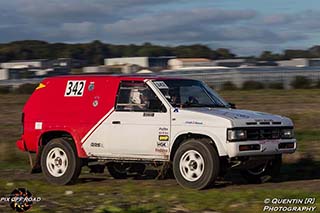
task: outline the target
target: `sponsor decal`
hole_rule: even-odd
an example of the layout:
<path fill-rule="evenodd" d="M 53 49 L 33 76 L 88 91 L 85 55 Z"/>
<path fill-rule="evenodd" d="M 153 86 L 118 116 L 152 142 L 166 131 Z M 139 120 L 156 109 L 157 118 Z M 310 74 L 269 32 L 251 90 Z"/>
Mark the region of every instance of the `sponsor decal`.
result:
<path fill-rule="evenodd" d="M 163 153 L 167 153 L 169 150 L 166 148 L 155 148 L 155 152 Z"/>
<path fill-rule="evenodd" d="M 234 119 L 243 118 L 250 118 L 250 116 L 238 113 L 230 112 L 227 112 L 223 113 L 223 114 L 230 117 Z"/>
<path fill-rule="evenodd" d="M 166 127 L 161 127 L 160 126 L 159 131 L 167 131 L 170 130 Z"/>
<path fill-rule="evenodd" d="M 179 110 L 180 109 L 176 108 L 172 111 L 175 112 L 179 112 Z"/>
<path fill-rule="evenodd" d="M 92 106 L 95 107 L 97 107 L 99 103 L 100 97 L 101 96 L 95 96 L 94 99 L 93 103 L 92 101 Z"/>
<path fill-rule="evenodd" d="M 185 124 L 190 124 L 203 125 L 203 122 L 199 121 L 185 121 Z"/>
<path fill-rule="evenodd" d="M 159 135 L 159 141 L 168 141 L 169 140 L 169 136 L 167 135 Z"/>
<path fill-rule="evenodd" d="M 167 135 L 168 137 L 169 133 L 169 129 L 165 127 L 160 127 L 158 131 L 160 132 L 158 132 L 160 137 L 162 135 Z"/>
<path fill-rule="evenodd" d="M 35 90 L 41 89 L 46 87 L 46 85 L 42 83 L 40 83 Z"/>
<path fill-rule="evenodd" d="M 97 107 L 99 103 L 99 101 L 98 100 L 94 100 L 92 104 L 94 106 L 92 107 Z"/>
<path fill-rule="evenodd" d="M 158 141 L 156 143 L 157 148 L 154 150 L 157 152 L 164 153 L 166 153 L 170 150 L 168 150 L 169 144 L 169 129 L 166 127 L 159 127 L 158 131 L 159 131 Z"/>
<path fill-rule="evenodd" d="M 169 89 L 169 87 L 164 83 L 166 82 L 160 81 L 154 81 L 154 84 L 160 89 Z"/>
<path fill-rule="evenodd" d="M 89 86 L 88 87 L 88 91 L 93 91 L 95 86 L 95 82 L 90 82 Z"/>
<path fill-rule="evenodd" d="M 35 122 L 35 129 L 37 130 L 41 130 L 42 128 L 42 122 Z"/>
<path fill-rule="evenodd" d="M 90 145 L 92 147 L 99 148 L 103 148 L 103 144 L 101 143 L 95 142 L 91 142 Z"/>
<path fill-rule="evenodd" d="M 168 147 L 168 142 L 162 141 L 158 141 L 157 143 L 157 147 Z"/>

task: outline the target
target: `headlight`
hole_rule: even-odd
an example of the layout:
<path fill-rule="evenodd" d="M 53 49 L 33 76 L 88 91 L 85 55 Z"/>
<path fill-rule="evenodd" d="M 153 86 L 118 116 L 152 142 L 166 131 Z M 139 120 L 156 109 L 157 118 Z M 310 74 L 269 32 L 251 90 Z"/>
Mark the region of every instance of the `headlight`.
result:
<path fill-rule="evenodd" d="M 294 137 L 294 133 L 293 129 L 282 129 L 281 132 L 281 138 L 284 139 L 292 139 Z"/>
<path fill-rule="evenodd" d="M 247 134 L 246 130 L 239 129 L 237 130 L 228 130 L 227 134 L 228 140 L 229 141 L 237 141 L 246 140 L 247 138 Z"/>

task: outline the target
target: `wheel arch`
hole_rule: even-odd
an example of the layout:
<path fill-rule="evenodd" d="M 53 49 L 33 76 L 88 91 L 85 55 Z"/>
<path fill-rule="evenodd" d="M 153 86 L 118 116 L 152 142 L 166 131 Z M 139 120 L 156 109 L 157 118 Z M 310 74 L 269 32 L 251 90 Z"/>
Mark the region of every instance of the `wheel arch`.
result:
<path fill-rule="evenodd" d="M 177 136 L 174 141 L 171 147 L 170 152 L 170 161 L 172 161 L 175 154 L 181 144 L 182 144 L 188 139 L 194 138 L 195 139 L 200 139 L 204 141 L 206 140 L 210 143 L 220 156 L 225 155 L 225 151 L 224 151 L 223 147 L 219 146 L 218 142 L 208 135 L 199 133 L 187 132 L 188 133 L 183 133 Z"/>
<path fill-rule="evenodd" d="M 41 151 L 43 146 L 44 146 L 51 140 L 55 138 L 63 138 L 70 143 L 77 153 L 77 156 L 80 158 L 86 158 L 87 156 L 83 149 L 82 149 L 80 141 L 77 141 L 77 138 L 71 133 L 67 131 L 63 130 L 51 130 L 43 133 L 41 135 L 38 142 L 39 151 L 38 155 Z"/>

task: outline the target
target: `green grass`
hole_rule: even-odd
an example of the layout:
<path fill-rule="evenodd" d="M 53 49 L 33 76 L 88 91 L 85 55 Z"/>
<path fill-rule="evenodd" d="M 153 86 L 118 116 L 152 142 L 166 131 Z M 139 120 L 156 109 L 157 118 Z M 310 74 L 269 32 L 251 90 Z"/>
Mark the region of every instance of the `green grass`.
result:
<path fill-rule="evenodd" d="M 109 183 L 104 182 L 97 187 L 92 187 L 93 183 L 83 183 L 76 186 L 58 186 L 48 185 L 40 180 L 25 181 L 17 180 L 13 182 L 14 186 L 20 186 L 26 187 L 36 196 L 42 197 L 42 202 L 34 204 L 33 212 L 54 212 L 58 211 L 69 212 L 95 212 L 99 213 L 110 212 L 158 212 L 179 211 L 192 212 L 211 211 L 234 212 L 261 212 L 264 206 L 263 201 L 267 198 L 301 198 L 314 197 L 317 201 L 316 205 L 319 209 L 320 194 L 306 189 L 277 189 L 265 187 L 257 189 L 253 187 L 249 188 L 242 187 L 238 188 L 234 187 L 232 190 L 224 188 L 200 191 L 188 190 L 172 184 L 168 187 L 162 185 L 161 181 L 155 181 L 149 180 L 144 182 L 133 180 L 121 181 L 109 180 L 117 183 Z M 0 188 L 1 192 L 10 192 L 13 188 L 13 186 L 7 186 L 7 181 L 0 179 Z M 66 195 L 66 191 L 73 191 L 72 195 Z"/>
<path fill-rule="evenodd" d="M 183 192 L 161 191 L 157 192 L 157 196 L 163 202 L 157 202 L 158 204 L 149 205 L 136 203 L 138 201 L 127 201 L 123 202 L 131 207 L 134 206 L 146 210 L 154 210 L 154 212 L 164 212 L 174 208 L 191 212 L 208 211 L 239 212 L 260 212 L 264 207 L 263 201 L 267 198 L 274 198 L 275 196 L 278 198 L 297 198 L 314 197 L 319 198 L 318 193 L 313 193 L 300 191 L 278 190 L 260 190 L 258 191 L 250 189 L 251 190 L 242 190 L 226 191 L 212 190 L 205 192 L 199 192 L 184 190 Z M 107 204 L 103 204 L 97 212 L 107 212 L 111 205 L 116 207 L 116 211 L 108 211 L 111 212 L 137 212 L 129 208 L 121 208 L 121 204 L 109 202 Z M 149 199 L 148 203 L 152 203 L 153 201 Z"/>
<path fill-rule="evenodd" d="M 31 167 L 29 165 L 28 159 L 26 155 L 22 155 L 24 156 L 19 156 L 19 159 L 14 160 L 10 161 L 1 161 L 0 164 L 0 171 L 3 170 L 10 169 L 10 170 L 14 169 L 27 170 L 25 171 L 30 170 Z"/>
<path fill-rule="evenodd" d="M 299 130 L 295 132 L 295 136 L 298 141 L 306 142 L 311 141 L 320 141 L 320 131 L 318 130 Z"/>

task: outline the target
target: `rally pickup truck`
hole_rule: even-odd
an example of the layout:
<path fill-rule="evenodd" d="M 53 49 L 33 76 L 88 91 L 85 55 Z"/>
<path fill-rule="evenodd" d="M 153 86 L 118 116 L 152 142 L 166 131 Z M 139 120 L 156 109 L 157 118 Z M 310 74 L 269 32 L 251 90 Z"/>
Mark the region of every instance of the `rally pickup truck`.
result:
<path fill-rule="evenodd" d="M 293 124 L 290 119 L 282 116 L 259 112 L 235 109 L 234 105 L 225 101 L 203 82 L 197 80 L 151 76 L 91 75 L 73 75 L 46 78 L 38 86 L 25 105 L 22 115 L 23 134 L 17 142 L 18 148 L 29 153 L 36 153 L 36 161 L 33 166 L 33 171 L 42 171 L 46 179 L 53 184 L 70 184 L 75 182 L 79 175 L 83 166 L 88 166 L 94 169 L 107 167 L 110 174 L 115 178 L 126 178 L 129 172 L 143 173 L 146 165 L 170 165 L 177 181 L 182 187 L 197 189 L 202 189 L 212 185 L 217 178 L 224 175 L 229 168 L 237 168 L 249 182 L 260 182 L 267 176 L 271 177 L 278 173 L 281 165 L 282 153 L 293 153 L 296 149 L 296 141 L 294 137 Z"/>

